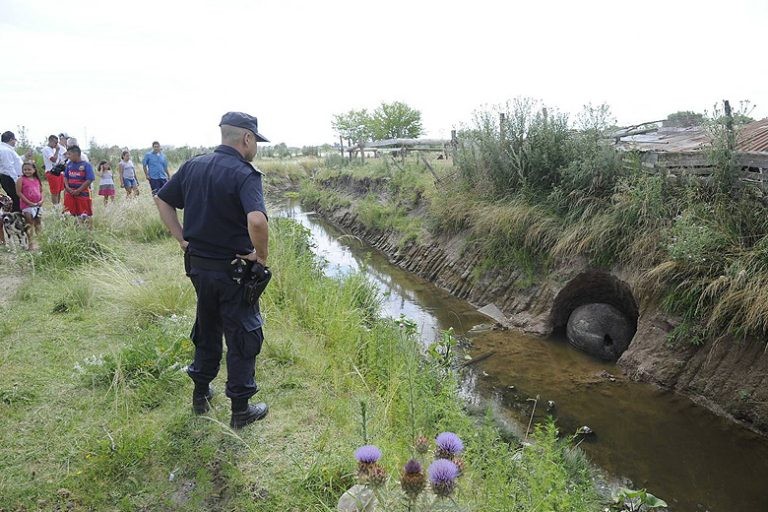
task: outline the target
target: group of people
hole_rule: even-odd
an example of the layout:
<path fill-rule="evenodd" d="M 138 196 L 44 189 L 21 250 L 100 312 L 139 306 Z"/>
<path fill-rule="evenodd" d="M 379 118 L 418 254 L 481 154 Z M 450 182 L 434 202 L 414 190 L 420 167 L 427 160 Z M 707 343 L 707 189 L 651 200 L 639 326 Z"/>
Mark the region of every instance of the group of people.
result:
<path fill-rule="evenodd" d="M 197 301 L 196 319 L 190 336 L 195 346 L 194 360 L 186 369 L 194 384 L 191 403 L 194 414 L 207 414 L 214 393 L 210 384 L 218 374 L 223 353 L 222 336 L 227 344 L 227 370 L 226 395 L 231 401 L 230 427 L 238 429 L 265 418 L 268 412 L 267 403 L 248 403 L 259 389 L 255 381 L 255 358 L 260 353 L 264 338 L 258 299 L 272 276 L 267 265 L 268 249 L 268 221 L 262 187 L 262 173 L 250 163 L 256 155 L 258 142 L 269 142 L 259 131 L 256 117 L 240 112 L 228 112 L 220 119 L 221 143 L 212 153 L 198 156 L 186 162 L 170 178 L 167 161 L 156 141 L 142 162 L 146 177 L 150 184 L 161 219 L 184 252 L 185 269 L 195 289 Z M 45 170 L 53 204 L 57 206 L 64 191 L 64 211 L 77 216 L 91 217 L 89 187 L 95 178 L 93 169 L 76 142 L 62 134 L 60 138 L 52 135 L 43 151 Z M 43 199 L 41 182 L 34 162 L 23 162 L 14 149 L 16 141 L 12 132 L 4 132 L 0 149 L 0 183 L 10 197 L 16 197 L 15 208 L 38 220 Z M 126 150 L 119 164 L 121 183 L 129 193 L 137 190 L 136 172 Z M 109 162 L 103 161 L 97 166 L 101 177 L 100 195 L 114 195 L 114 183 Z M 179 220 L 177 209 L 184 209 L 183 226 Z M 64 168 L 59 176 L 57 166 Z"/>
<path fill-rule="evenodd" d="M 47 181 L 53 208 L 81 219 L 90 225 L 92 214 L 91 193 L 97 174 L 99 179 L 98 194 L 103 197 L 105 205 L 114 200 L 116 192 L 116 184 L 111 163 L 107 160 L 100 161 L 95 172 L 86 153 L 82 151 L 76 140 L 65 133 L 50 135 L 42 151 L 45 180 Z M 0 185 L 12 204 L 11 212 L 21 212 L 31 229 L 28 233 L 30 250 L 37 250 L 34 238 L 40 231 L 43 200 L 42 181 L 32 152 L 28 150 L 23 159 L 16 150 L 17 139 L 12 131 L 5 131 L 0 137 Z M 159 142 L 152 143 L 152 150 L 145 155 L 142 164 L 145 176 L 154 196 L 170 177 L 167 158 L 162 152 Z M 135 166 L 131 159 L 130 151 L 123 150 L 118 165 L 117 179 L 128 197 L 139 196 L 139 183 Z M 0 228 L 0 244 L 5 244 L 5 232 Z"/>

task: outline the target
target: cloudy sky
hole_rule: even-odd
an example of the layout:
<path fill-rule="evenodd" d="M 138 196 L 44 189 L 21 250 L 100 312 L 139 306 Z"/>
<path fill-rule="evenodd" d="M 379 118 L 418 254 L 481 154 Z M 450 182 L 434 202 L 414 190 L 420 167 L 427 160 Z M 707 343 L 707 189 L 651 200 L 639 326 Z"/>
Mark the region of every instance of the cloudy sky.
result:
<path fill-rule="evenodd" d="M 768 65 L 765 60 L 768 7 L 767 0 L 693 1 L 648 0 L 635 2 L 588 0 L 547 1 L 475 0 L 468 2 L 413 0 L 368 1 L 220 0 L 216 2 L 147 0 L 115 2 L 0 0 L 0 131 L 25 125 L 33 142 L 41 142 L 47 133 L 69 132 L 82 139 L 94 138 L 101 144 L 147 148 L 153 139 L 172 145 L 217 145 L 219 119 L 226 110 L 242 110 L 258 116 L 260 131 L 273 141 L 296 146 L 334 142 L 332 114 L 363 108 L 373 109 L 382 102 L 402 101 L 421 111 L 427 137 L 448 138 L 451 129 L 471 122 L 473 113 L 522 95 L 542 100 L 549 107 L 576 114 L 585 103 L 608 103 L 620 125 L 660 119 L 677 110 L 705 111 L 722 99 L 752 100 L 754 118 L 768 117 Z"/>

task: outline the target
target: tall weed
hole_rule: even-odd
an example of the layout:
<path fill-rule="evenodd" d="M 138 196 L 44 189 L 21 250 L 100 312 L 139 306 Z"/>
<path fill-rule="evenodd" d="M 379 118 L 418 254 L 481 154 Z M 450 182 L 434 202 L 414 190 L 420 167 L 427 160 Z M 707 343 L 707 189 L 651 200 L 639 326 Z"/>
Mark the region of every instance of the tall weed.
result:
<path fill-rule="evenodd" d="M 34 255 L 35 267 L 50 270 L 66 271 L 82 265 L 93 265 L 112 260 L 117 256 L 110 245 L 108 239 L 100 232 L 88 229 L 84 224 L 69 216 L 62 217 L 53 217 L 46 221 L 45 227 L 40 238 L 40 251 Z"/>

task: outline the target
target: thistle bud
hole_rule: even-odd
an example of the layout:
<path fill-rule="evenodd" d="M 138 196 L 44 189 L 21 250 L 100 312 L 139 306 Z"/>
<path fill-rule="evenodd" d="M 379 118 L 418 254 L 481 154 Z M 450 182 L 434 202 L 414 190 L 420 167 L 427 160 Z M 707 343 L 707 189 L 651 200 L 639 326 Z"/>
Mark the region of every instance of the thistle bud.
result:
<path fill-rule="evenodd" d="M 422 454 L 426 454 L 429 450 L 430 446 L 430 441 L 424 436 L 419 436 L 415 443 L 415 449 L 418 453 Z"/>
<path fill-rule="evenodd" d="M 406 463 L 400 482 L 403 490 L 410 500 L 415 500 L 425 487 L 426 483 L 424 473 L 423 475 L 421 464 L 412 458 Z"/>

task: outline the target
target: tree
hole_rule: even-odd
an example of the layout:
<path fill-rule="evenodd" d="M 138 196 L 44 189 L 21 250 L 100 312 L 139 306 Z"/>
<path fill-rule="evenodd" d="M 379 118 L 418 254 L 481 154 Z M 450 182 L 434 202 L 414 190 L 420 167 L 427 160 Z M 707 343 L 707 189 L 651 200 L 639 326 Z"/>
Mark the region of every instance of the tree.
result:
<path fill-rule="evenodd" d="M 371 117 L 365 108 L 361 110 L 351 110 L 346 113 L 334 115 L 334 119 L 332 123 L 333 128 L 342 138 L 355 144 L 363 142 L 371 139 Z"/>
<path fill-rule="evenodd" d="M 701 126 L 705 123 L 705 118 L 704 114 L 688 111 L 678 111 L 669 115 L 663 123 L 663 127 L 684 127 Z"/>
<path fill-rule="evenodd" d="M 413 109 L 403 102 L 396 102 L 390 103 L 382 103 L 373 113 L 370 124 L 373 137 L 376 140 L 400 138 L 418 138 L 423 132 L 423 130 L 420 111 Z"/>
<path fill-rule="evenodd" d="M 27 129 L 25 125 L 17 125 L 17 134 L 16 136 L 17 142 L 16 146 L 17 150 L 21 150 L 26 151 L 32 148 L 27 132 Z M 47 138 L 46 141 L 47 144 Z"/>

